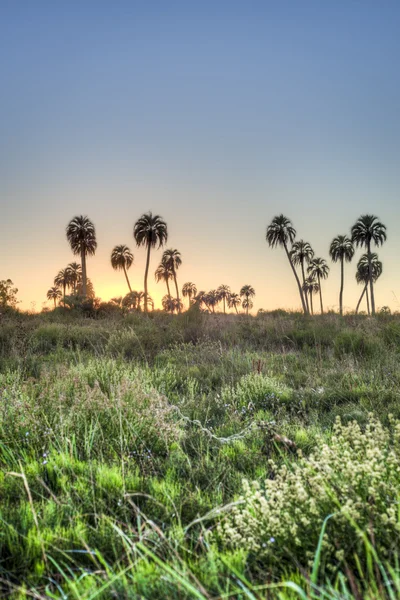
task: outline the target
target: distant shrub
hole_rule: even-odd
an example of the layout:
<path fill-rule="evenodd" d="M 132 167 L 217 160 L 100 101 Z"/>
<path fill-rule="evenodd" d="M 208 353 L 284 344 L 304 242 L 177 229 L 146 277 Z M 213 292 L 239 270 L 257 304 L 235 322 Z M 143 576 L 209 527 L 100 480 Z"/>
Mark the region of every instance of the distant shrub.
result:
<path fill-rule="evenodd" d="M 379 341 L 375 338 L 370 338 L 367 334 L 356 331 L 347 330 L 339 333 L 337 335 L 334 342 L 335 355 L 339 358 L 344 354 L 350 354 L 362 357 L 370 357 L 375 355 L 379 350 Z"/>

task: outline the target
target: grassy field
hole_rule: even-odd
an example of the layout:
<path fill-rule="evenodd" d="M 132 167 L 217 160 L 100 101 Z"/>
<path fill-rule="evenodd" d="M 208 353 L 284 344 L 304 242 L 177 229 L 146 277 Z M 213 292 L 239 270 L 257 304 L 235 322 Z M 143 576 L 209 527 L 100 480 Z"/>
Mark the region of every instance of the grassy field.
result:
<path fill-rule="evenodd" d="M 93 320 L 59 309 L 44 315 L 3 314 L 0 318 L 0 588 L 4 596 L 67 599 L 122 598 L 137 599 L 398 598 L 400 594 L 399 542 L 400 538 L 400 317 L 387 315 L 375 317 L 327 315 L 310 319 L 280 311 L 255 317 L 203 314 L 194 309 L 175 317 L 163 313 L 115 315 Z"/>

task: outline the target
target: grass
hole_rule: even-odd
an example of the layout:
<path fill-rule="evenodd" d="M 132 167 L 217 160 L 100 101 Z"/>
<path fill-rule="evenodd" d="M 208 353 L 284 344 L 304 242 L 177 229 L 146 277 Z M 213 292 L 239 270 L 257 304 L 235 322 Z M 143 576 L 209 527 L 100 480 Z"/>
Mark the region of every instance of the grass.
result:
<path fill-rule="evenodd" d="M 331 314 L 311 319 L 281 311 L 256 317 L 205 315 L 194 310 L 175 317 L 164 314 L 110 314 L 95 320 L 61 309 L 42 315 L 8 313 L 0 317 L 0 591 L 11 598 L 234 598 L 352 598 L 396 598 L 400 595 L 399 545 L 400 445 L 398 438 L 400 411 L 400 319 L 395 315 L 337 317 Z M 272 509 L 272 496 L 281 507 L 276 516 Z"/>

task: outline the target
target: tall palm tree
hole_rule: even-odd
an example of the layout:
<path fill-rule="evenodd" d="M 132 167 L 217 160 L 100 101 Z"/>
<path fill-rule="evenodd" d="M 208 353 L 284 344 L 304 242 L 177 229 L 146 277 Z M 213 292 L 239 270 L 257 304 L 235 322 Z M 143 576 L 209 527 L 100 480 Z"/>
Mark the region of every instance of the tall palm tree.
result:
<path fill-rule="evenodd" d="M 238 305 L 239 307 L 241 303 L 241 299 L 238 293 L 231 293 L 228 299 L 228 304 L 229 308 L 234 308 L 236 312 L 237 315 L 238 313 Z"/>
<path fill-rule="evenodd" d="M 320 290 L 320 287 L 317 281 L 311 277 L 307 277 L 305 281 L 302 288 L 306 296 L 306 294 L 308 294 L 310 299 L 310 303 L 309 305 L 311 309 L 311 312 L 312 316 L 314 314 L 313 307 L 313 294 L 317 294 Z"/>
<path fill-rule="evenodd" d="M 182 263 L 181 255 L 179 251 L 175 249 L 166 249 L 163 254 L 162 260 L 171 271 L 173 276 L 174 281 L 176 290 L 176 297 L 178 301 L 177 307 L 180 313 L 180 305 L 179 288 L 178 288 L 176 272 Z"/>
<path fill-rule="evenodd" d="M 310 244 L 304 240 L 294 241 L 290 253 L 291 260 L 294 265 L 299 265 L 301 268 L 303 282 L 303 286 L 306 279 L 305 275 L 305 271 L 304 266 L 306 262 L 308 265 L 314 256 L 314 252 Z M 309 308 L 307 294 L 305 294 L 305 300 L 307 308 L 307 312 L 309 312 Z"/>
<path fill-rule="evenodd" d="M 197 294 L 197 289 L 195 284 L 191 282 L 188 282 L 183 285 L 182 289 L 182 293 L 183 297 L 188 297 L 189 305 L 189 309 L 192 303 L 192 299 L 193 297 L 194 299 Z"/>
<path fill-rule="evenodd" d="M 340 261 L 341 267 L 341 282 L 339 298 L 340 315 L 343 316 L 343 299 L 344 277 L 344 262 L 351 262 L 355 252 L 353 243 L 349 237 L 345 235 L 339 235 L 332 240 L 329 251 L 330 256 L 333 262 L 337 262 Z"/>
<path fill-rule="evenodd" d="M 81 280 L 82 278 L 82 272 L 81 265 L 75 262 L 73 262 L 68 265 L 66 269 L 68 273 L 70 284 L 73 290 L 73 294 L 76 295 L 77 285 Z"/>
<path fill-rule="evenodd" d="M 242 305 L 243 308 L 246 309 L 246 313 L 248 316 L 249 307 L 250 309 L 253 307 L 253 303 L 251 302 L 251 298 L 255 297 L 255 292 L 254 288 L 250 285 L 245 285 L 241 288 L 240 293 L 240 297 L 244 298 Z"/>
<path fill-rule="evenodd" d="M 166 263 L 163 258 L 160 263 L 155 272 L 155 276 L 156 282 L 158 282 L 162 280 L 165 281 L 167 288 L 168 295 L 171 299 L 170 287 L 169 284 L 169 280 L 173 279 L 173 274 L 170 268 Z"/>
<path fill-rule="evenodd" d="M 57 287 L 62 287 L 63 291 L 63 295 L 64 303 L 65 305 L 66 288 L 70 286 L 71 282 L 70 274 L 67 267 L 66 269 L 61 269 L 58 273 L 54 279 L 54 285 Z"/>
<path fill-rule="evenodd" d="M 324 258 L 314 258 L 310 263 L 308 267 L 307 271 L 313 279 L 317 279 L 318 287 L 319 285 L 320 302 L 321 314 L 323 314 L 322 289 L 321 291 L 321 279 L 327 279 L 329 272 L 329 267 L 326 262 Z"/>
<path fill-rule="evenodd" d="M 152 215 L 152 211 L 147 213 L 142 215 L 134 225 L 133 235 L 138 247 L 143 246 L 147 247 L 147 252 L 146 265 L 144 279 L 145 296 L 144 307 L 146 314 L 148 311 L 148 304 L 147 300 L 148 294 L 148 275 L 150 260 L 150 254 L 151 248 L 155 248 L 157 244 L 160 249 L 167 241 L 168 237 L 167 224 L 159 215 Z"/>
<path fill-rule="evenodd" d="M 375 303 L 373 283 L 373 273 L 371 247 L 371 243 L 373 243 L 378 247 L 384 243 L 387 239 L 386 226 L 380 222 L 376 216 L 367 214 L 359 217 L 359 218 L 353 226 L 351 230 L 352 237 L 352 241 L 358 246 L 366 248 L 369 259 L 369 280 L 371 300 L 372 315 L 375 315 Z"/>
<path fill-rule="evenodd" d="M 376 253 L 372 253 L 370 257 L 366 254 L 362 255 L 357 265 L 356 278 L 357 283 L 362 283 L 364 287 L 356 307 L 356 314 L 358 313 L 359 307 L 363 298 L 364 294 L 366 294 L 367 302 L 368 314 L 370 314 L 369 308 L 368 287 L 370 279 L 369 272 L 370 263 L 372 267 L 372 276 L 374 283 L 375 283 L 382 273 L 383 267 L 382 262 L 378 260 L 378 256 Z"/>
<path fill-rule="evenodd" d="M 70 244 L 73 253 L 81 256 L 82 278 L 82 295 L 86 297 L 87 291 L 87 281 L 86 256 L 95 254 L 97 246 L 95 227 L 93 223 L 85 216 L 80 215 L 73 218 L 67 226 L 66 231 L 67 239 Z"/>
<path fill-rule="evenodd" d="M 56 308 L 56 301 L 60 299 L 62 296 L 61 290 L 57 287 L 51 287 L 47 292 L 47 299 L 49 300 L 53 300 L 54 302 L 54 308 Z"/>
<path fill-rule="evenodd" d="M 220 285 L 217 291 L 220 297 L 220 298 L 223 302 L 223 309 L 225 315 L 226 313 L 226 304 L 229 299 L 231 292 L 230 287 L 227 285 L 221 284 L 223 285 Z"/>
<path fill-rule="evenodd" d="M 133 264 L 134 258 L 133 254 L 129 248 L 125 245 L 116 245 L 112 251 L 111 256 L 111 265 L 114 270 L 123 270 L 130 293 L 132 290 L 128 276 L 127 271 L 131 266 Z"/>
<path fill-rule="evenodd" d="M 266 235 L 266 239 L 270 247 L 283 246 L 290 264 L 291 268 L 296 280 L 304 314 L 307 314 L 307 306 L 305 302 L 301 284 L 291 257 L 289 252 L 288 245 L 293 243 L 296 235 L 296 231 L 293 226 L 290 220 L 282 214 L 275 217 L 267 228 Z"/>

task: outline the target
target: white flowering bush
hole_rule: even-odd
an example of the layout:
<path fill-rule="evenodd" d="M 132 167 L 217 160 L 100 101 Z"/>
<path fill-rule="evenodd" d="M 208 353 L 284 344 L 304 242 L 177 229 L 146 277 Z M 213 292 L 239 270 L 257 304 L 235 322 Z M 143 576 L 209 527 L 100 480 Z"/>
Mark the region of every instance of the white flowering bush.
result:
<path fill-rule="evenodd" d="M 351 562 L 355 554 L 365 554 L 365 544 L 371 544 L 381 559 L 387 558 L 400 544 L 400 422 L 392 422 L 390 428 L 386 428 L 371 415 L 364 431 L 355 421 L 345 426 L 337 419 L 331 439 L 327 442 L 320 436 L 313 454 L 306 458 L 300 454 L 298 461 L 289 465 L 278 465 L 271 460 L 271 477 L 262 484 L 245 482 L 242 500 L 217 527 L 216 537 L 225 547 L 245 549 L 256 561 L 285 568 L 289 562 L 309 568 L 315 553 L 323 523 L 327 516 L 332 515 L 327 524 L 322 544 L 322 557 L 328 568 L 332 569 L 344 560 Z"/>

